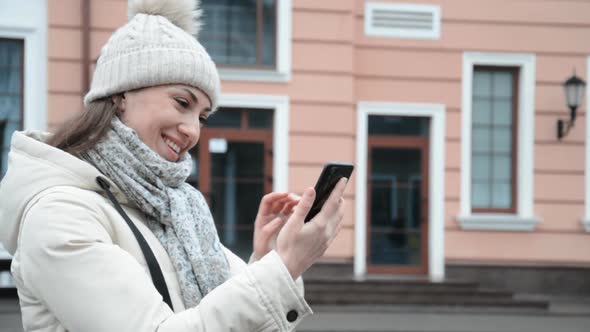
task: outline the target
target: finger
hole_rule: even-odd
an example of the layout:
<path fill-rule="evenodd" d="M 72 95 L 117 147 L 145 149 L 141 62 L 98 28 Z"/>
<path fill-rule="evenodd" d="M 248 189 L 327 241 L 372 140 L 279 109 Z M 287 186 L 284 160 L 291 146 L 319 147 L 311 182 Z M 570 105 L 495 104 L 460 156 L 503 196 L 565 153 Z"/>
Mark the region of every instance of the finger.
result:
<path fill-rule="evenodd" d="M 296 233 L 303 227 L 305 218 L 312 206 L 313 202 L 315 198 L 315 190 L 311 187 L 305 190 L 303 194 L 299 203 L 295 208 L 293 213 L 284 227 L 288 229 L 289 233 Z"/>
<path fill-rule="evenodd" d="M 345 207 L 345 202 L 344 198 L 340 198 L 338 202 L 338 207 L 334 217 L 330 219 L 328 223 L 328 230 L 336 233 L 340 231 L 338 230 L 342 227 Z"/>
<path fill-rule="evenodd" d="M 283 219 L 277 217 L 264 226 L 263 230 L 264 232 L 268 237 L 268 238 L 272 237 L 275 233 L 277 233 L 284 224 L 285 223 Z"/>
<path fill-rule="evenodd" d="M 291 208 L 290 204 L 285 204 L 282 208 L 280 212 L 277 214 L 280 216 L 287 216 L 291 213 L 288 212 L 292 209 Z"/>
<path fill-rule="evenodd" d="M 272 206 L 271 210 L 273 214 L 277 214 L 281 212 L 284 208 L 285 205 L 288 204 L 289 200 L 288 197 L 284 197 L 275 201 L 272 205 Z"/>
<path fill-rule="evenodd" d="M 285 197 L 289 194 L 288 193 L 282 192 L 273 192 L 263 196 L 263 197 L 260 203 L 259 210 L 259 214 L 262 215 L 266 215 L 272 212 L 272 206 L 275 201 Z"/>
<path fill-rule="evenodd" d="M 301 199 L 301 196 L 291 193 L 289 193 L 287 197 L 284 198 L 279 200 L 277 205 L 273 207 L 273 213 L 277 214 L 281 214 L 290 215 L 293 211 L 293 207 L 297 205 Z"/>
<path fill-rule="evenodd" d="M 321 210 L 322 212 L 330 214 L 334 213 L 337 209 L 339 204 L 340 199 L 343 195 L 348 179 L 343 177 L 338 182 L 332 191 Z"/>
<path fill-rule="evenodd" d="M 297 195 L 294 197 L 290 197 L 290 201 L 286 203 L 280 213 L 285 215 L 289 215 L 293 213 L 294 209 L 295 206 L 300 202 L 301 198 L 301 197 Z"/>
<path fill-rule="evenodd" d="M 329 247 L 336 238 L 343 226 L 344 222 L 341 220 L 336 226 L 336 227 L 335 231 L 331 234 L 331 237 L 329 241 L 328 240 L 328 245 Z"/>
<path fill-rule="evenodd" d="M 293 193 L 290 193 L 288 196 L 288 202 L 289 204 L 294 203 L 295 206 L 301 199 L 301 196 Z"/>

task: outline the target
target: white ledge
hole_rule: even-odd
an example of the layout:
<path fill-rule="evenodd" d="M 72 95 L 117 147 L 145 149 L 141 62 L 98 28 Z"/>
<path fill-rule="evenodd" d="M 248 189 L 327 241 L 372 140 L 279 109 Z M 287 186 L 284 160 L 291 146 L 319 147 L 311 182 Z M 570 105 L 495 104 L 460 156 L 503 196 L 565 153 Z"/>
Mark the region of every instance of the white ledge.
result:
<path fill-rule="evenodd" d="M 10 259 L 12 258 L 10 254 L 6 251 L 1 242 L 0 244 L 0 259 Z"/>
<path fill-rule="evenodd" d="M 271 82 L 288 82 L 290 79 L 290 73 L 273 70 L 240 69 L 219 68 L 220 77 L 222 80 L 237 81 L 248 81 Z"/>
<path fill-rule="evenodd" d="M 495 214 L 476 214 L 478 215 L 462 216 L 457 217 L 457 220 L 461 228 L 465 230 L 483 230 L 506 231 L 533 231 L 537 225 L 541 220 L 540 218 L 532 217 L 525 218 L 517 215 Z"/>
<path fill-rule="evenodd" d="M 586 231 L 586 232 L 590 232 L 590 219 L 586 219 L 581 221 Z"/>

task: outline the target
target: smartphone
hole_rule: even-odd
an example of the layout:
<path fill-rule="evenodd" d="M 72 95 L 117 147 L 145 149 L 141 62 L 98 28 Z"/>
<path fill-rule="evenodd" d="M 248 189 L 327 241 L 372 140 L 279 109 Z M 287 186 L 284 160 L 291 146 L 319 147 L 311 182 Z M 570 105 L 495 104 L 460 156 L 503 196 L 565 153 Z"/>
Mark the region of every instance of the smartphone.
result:
<path fill-rule="evenodd" d="M 325 164 L 315 186 L 316 195 L 312 207 L 306 217 L 305 222 L 310 221 L 321 210 L 323 205 L 330 195 L 335 186 L 340 179 L 344 177 L 349 180 L 354 168 L 354 165 L 350 163 L 336 162 L 330 162 Z"/>

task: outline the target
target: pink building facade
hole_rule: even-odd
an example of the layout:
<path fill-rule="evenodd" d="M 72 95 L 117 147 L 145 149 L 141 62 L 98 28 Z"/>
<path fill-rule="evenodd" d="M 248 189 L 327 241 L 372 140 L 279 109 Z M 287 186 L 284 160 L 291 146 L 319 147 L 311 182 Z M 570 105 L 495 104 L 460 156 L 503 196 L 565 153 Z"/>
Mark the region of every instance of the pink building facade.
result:
<path fill-rule="evenodd" d="M 455 266 L 541 267 L 584 268 L 590 265 L 590 156 L 587 108 L 588 88 L 572 131 L 560 141 L 556 136 L 556 120 L 568 118 L 562 83 L 574 73 L 586 81 L 590 75 L 590 2 L 567 0 L 479 0 L 392 1 L 388 0 L 304 0 L 244 1 L 234 8 L 224 1 L 203 1 L 208 24 L 199 37 L 219 64 L 222 80 L 221 110 L 211 127 L 204 130 L 199 149 L 194 152 L 196 169 L 190 181 L 203 190 L 212 205 L 222 241 L 235 250 L 245 252 L 249 245 L 252 219 L 260 195 L 271 190 L 299 192 L 314 184 L 324 162 L 335 160 L 355 163 L 356 169 L 346 192 L 347 208 L 343 229 L 325 256 L 325 263 L 349 264 L 357 277 L 375 274 L 426 276 L 434 281 L 444 280 Z M 52 130 L 68 116 L 82 111 L 82 99 L 90 81 L 94 62 L 110 34 L 126 21 L 126 0 L 38 0 L 0 3 L 0 66 L 11 73 L 0 96 L 12 96 L 0 112 L 0 118 L 12 111 L 14 128 Z M 5 132 L 3 144 L 8 147 L 9 136 Z"/>

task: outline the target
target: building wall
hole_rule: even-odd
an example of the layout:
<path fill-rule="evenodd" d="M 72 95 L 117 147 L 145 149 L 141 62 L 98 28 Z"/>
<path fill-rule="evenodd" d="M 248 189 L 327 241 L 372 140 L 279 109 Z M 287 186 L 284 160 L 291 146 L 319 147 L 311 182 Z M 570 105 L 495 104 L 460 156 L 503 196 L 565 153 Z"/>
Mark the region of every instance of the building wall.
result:
<path fill-rule="evenodd" d="M 293 0 L 292 19 L 292 73 L 289 82 L 223 81 L 223 92 L 290 96 L 288 189 L 298 192 L 313 184 L 325 160 L 355 161 L 356 112 L 357 104 L 364 101 L 425 103 L 444 104 L 446 108 L 445 171 L 445 257 L 447 262 L 478 262 L 518 264 L 590 264 L 590 238 L 580 222 L 584 215 L 585 186 L 585 102 L 573 130 L 561 143 L 555 137 L 555 121 L 567 115 L 561 83 L 576 69 L 577 75 L 587 80 L 587 58 L 590 54 L 590 3 L 571 0 L 505 0 L 432 0 L 427 3 L 440 5 L 442 14 L 441 39 L 432 40 L 368 37 L 364 34 L 364 0 Z M 461 93 L 463 54 L 467 51 L 535 54 L 534 187 L 533 215 L 542 219 L 533 232 L 501 231 L 465 231 L 456 221 L 460 209 L 461 181 Z M 49 128 L 53 127 L 71 114 L 82 110 L 83 85 L 81 0 L 49 0 Z M 111 33 L 126 21 L 126 0 L 91 0 L 90 58 L 93 62 Z M 354 255 L 354 222 L 355 185 L 354 176 L 346 191 L 347 209 L 344 228 L 326 255 L 329 260 L 351 260 Z M 422 4 L 422 1 L 404 0 L 404 3 Z"/>
<path fill-rule="evenodd" d="M 82 23 L 81 8 L 82 0 L 48 0 L 48 92 L 49 96 L 48 115 L 48 129 L 50 130 L 60 123 L 72 113 L 81 111 L 83 90 L 82 77 Z"/>

